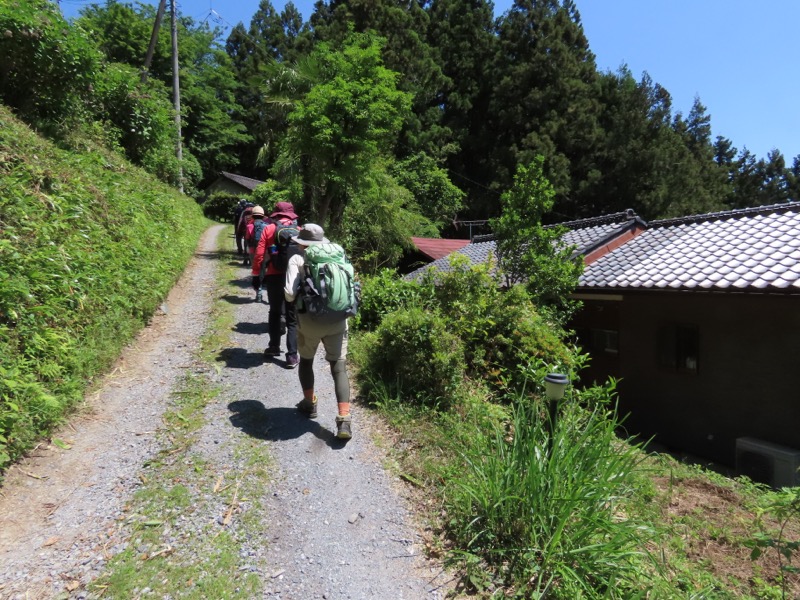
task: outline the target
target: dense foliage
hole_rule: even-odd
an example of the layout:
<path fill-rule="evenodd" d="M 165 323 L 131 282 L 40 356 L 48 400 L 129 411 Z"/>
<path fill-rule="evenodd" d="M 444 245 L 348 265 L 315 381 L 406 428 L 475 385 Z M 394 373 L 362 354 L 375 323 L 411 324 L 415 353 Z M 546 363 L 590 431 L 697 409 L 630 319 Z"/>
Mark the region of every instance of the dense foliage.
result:
<path fill-rule="evenodd" d="M 467 381 L 497 392 L 523 389 L 529 379 L 537 377 L 542 364 L 557 369 L 571 369 L 577 360 L 574 352 L 563 340 L 559 328 L 540 314 L 526 290 L 520 285 L 504 292 L 487 267 L 469 268 L 465 261 L 454 260 L 449 272 L 436 276 L 429 276 L 418 282 L 398 280 L 386 272 L 365 279 L 363 286 L 363 305 L 356 327 L 364 332 L 354 342 L 359 368 L 357 376 L 364 390 L 387 390 L 412 402 L 439 403 L 459 396 Z"/>
<path fill-rule="evenodd" d="M 261 0 L 249 24 L 237 24 L 223 40 L 220 30 L 182 15 L 178 20 L 183 164 L 176 160 L 169 27 L 161 26 L 146 83 L 138 81 L 155 17 L 155 6 L 117 2 L 88 5 L 70 26 L 47 0 L 17 0 L 0 5 L 0 98 L 37 129 L 62 136 L 81 128 L 118 149 L 161 179 L 193 192 L 227 170 L 275 183 L 271 190 L 296 204 L 304 221 L 319 221 L 345 243 L 362 268 L 371 272 L 397 265 L 412 236 L 463 236 L 464 223 L 501 217 L 503 194 L 513 187 L 518 168 L 541 158 L 541 175 L 554 189 L 546 210 L 537 213 L 545 224 L 631 209 L 648 219 L 783 202 L 799 198 L 800 156 L 788 162 L 777 149 L 760 159 L 722 137 L 711 139 L 711 120 L 699 97 L 686 115 L 674 109 L 669 92 L 645 73 L 638 81 L 624 65 L 616 73 L 598 72 L 575 0 L 516 0 L 509 11 L 495 19 L 489 0 L 415 2 L 343 0 L 320 0 L 306 22 L 291 1 L 278 11 L 269 0 Z M 353 222 L 369 222 L 368 232 Z"/>
<path fill-rule="evenodd" d="M 109 366 L 123 346 L 148 319 L 182 271 L 206 223 L 196 203 L 150 177 L 115 154 L 100 149 L 68 153 L 41 139 L 13 117 L 7 108 L 0 106 L 0 212 L 3 227 L 0 237 L 0 427 L 0 468 L 32 446 L 33 442 L 61 418 L 65 410 L 79 401 L 93 377 Z"/>

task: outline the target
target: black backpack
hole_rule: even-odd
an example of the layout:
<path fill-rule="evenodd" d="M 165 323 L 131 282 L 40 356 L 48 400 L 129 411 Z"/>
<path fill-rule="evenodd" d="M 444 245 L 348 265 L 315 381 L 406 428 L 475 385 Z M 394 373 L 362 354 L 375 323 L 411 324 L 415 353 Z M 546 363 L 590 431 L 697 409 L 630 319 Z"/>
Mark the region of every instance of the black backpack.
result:
<path fill-rule="evenodd" d="M 277 252 L 272 254 L 270 259 L 275 269 L 282 272 L 287 271 L 289 259 L 294 255 L 300 252 L 299 246 L 291 239 L 299 234 L 301 228 L 294 221 L 287 224 L 276 221 L 275 244 L 277 247 Z"/>

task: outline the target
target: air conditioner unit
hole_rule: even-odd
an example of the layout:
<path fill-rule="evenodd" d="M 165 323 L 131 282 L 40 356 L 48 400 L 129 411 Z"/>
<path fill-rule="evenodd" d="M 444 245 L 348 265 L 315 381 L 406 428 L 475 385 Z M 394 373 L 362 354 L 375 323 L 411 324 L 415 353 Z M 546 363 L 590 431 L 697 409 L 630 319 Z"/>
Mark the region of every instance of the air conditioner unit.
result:
<path fill-rule="evenodd" d="M 768 484 L 775 488 L 800 486 L 800 450 L 748 437 L 736 438 L 736 469 L 738 474 L 747 476 L 752 480 Z"/>

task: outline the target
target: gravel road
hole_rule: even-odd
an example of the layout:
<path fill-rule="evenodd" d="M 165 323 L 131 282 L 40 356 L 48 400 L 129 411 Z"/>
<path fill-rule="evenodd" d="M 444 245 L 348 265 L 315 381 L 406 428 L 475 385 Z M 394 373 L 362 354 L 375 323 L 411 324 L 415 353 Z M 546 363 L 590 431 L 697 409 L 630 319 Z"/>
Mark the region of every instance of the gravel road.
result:
<path fill-rule="evenodd" d="M 293 408 L 301 396 L 296 370 L 286 369 L 282 357 L 265 361 L 267 305 L 254 302 L 246 267 L 238 267 L 235 281 L 218 284 L 216 271 L 221 262 L 237 260 L 220 225 L 207 230 L 191 263 L 148 328 L 126 350 L 111 374 L 100 382 L 77 415 L 53 437 L 66 442 L 66 449 L 45 441 L 31 455 L 9 470 L 0 492 L 0 598 L 92 598 L 85 586 L 104 572 L 108 559 L 124 549 L 127 542 L 119 525 L 133 492 L 141 485 L 146 462 L 159 451 L 158 429 L 171 392 L 187 372 L 206 373 L 223 391 L 205 410 L 205 423 L 194 450 L 222 468 L 237 468 L 231 448 L 245 436 L 266 445 L 272 458 L 272 480 L 264 486 L 261 502 L 268 514 L 267 539 L 250 539 L 240 553 L 244 566 L 260 575 L 265 599 L 443 599 L 449 577 L 421 554 L 422 539 L 402 481 L 382 467 L 386 457 L 373 441 L 371 432 L 382 426 L 375 415 L 356 404 L 353 409 L 354 439 L 345 444 L 334 438 L 336 406 L 329 368 L 321 353 L 315 362 L 320 417 L 312 421 Z M 235 323 L 228 346 L 218 352 L 214 366 L 200 361 L 196 355 L 202 335 L 207 331 L 212 304 L 217 301 L 229 302 L 235 309 Z M 222 239 L 222 251 L 217 250 L 217 238 Z"/>

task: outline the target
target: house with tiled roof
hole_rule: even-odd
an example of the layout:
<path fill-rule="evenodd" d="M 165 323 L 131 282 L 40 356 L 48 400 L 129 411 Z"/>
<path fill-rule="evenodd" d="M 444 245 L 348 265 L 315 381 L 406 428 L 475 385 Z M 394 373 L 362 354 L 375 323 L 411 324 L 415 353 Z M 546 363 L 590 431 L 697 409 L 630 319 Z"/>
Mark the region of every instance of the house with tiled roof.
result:
<path fill-rule="evenodd" d="M 221 192 L 230 194 L 234 196 L 244 196 L 248 195 L 259 185 L 263 183 L 263 181 L 223 171 L 219 175 L 204 191 L 205 195 L 209 196 L 214 193 Z"/>
<path fill-rule="evenodd" d="M 741 448 L 755 442 L 777 454 L 800 461 L 800 235 L 800 202 L 648 222 L 644 231 L 587 264 L 576 291 L 584 306 L 572 324 L 593 361 L 582 378 L 587 381 L 619 377 L 620 410 L 630 414 L 626 429 L 655 439 L 671 448 L 732 466 L 743 461 Z M 756 479 L 776 481 L 766 463 L 738 466 Z"/>
<path fill-rule="evenodd" d="M 645 228 L 646 223 L 629 210 L 593 218 L 572 221 L 557 224 L 568 229 L 560 240 L 564 245 L 573 249 L 572 256 L 583 255 L 585 261 L 592 261 L 598 255 L 630 239 Z M 466 257 L 470 266 L 486 263 L 491 257 L 496 255 L 496 244 L 494 234 L 477 236 L 454 252 L 449 253 L 410 273 L 407 277 L 416 280 L 429 270 L 445 272 L 450 270 L 450 254 L 460 254 Z"/>
<path fill-rule="evenodd" d="M 399 273 L 408 273 L 445 256 L 447 256 L 470 243 L 470 239 L 451 239 L 416 237 L 411 236 L 411 241 L 413 245 L 411 249 L 405 251 L 398 267 Z"/>
<path fill-rule="evenodd" d="M 669 448 L 739 469 L 752 477 L 777 484 L 800 483 L 800 476 L 792 475 L 792 465 L 800 466 L 800 202 L 645 222 L 630 212 L 568 223 L 562 242 L 574 246 L 574 255 L 583 255 L 585 265 L 575 295 L 584 305 L 571 324 L 592 362 L 581 375 L 581 384 L 618 378 L 619 404 L 628 432 L 654 439 Z M 457 250 L 475 264 L 487 261 L 496 248 L 491 235 Z M 449 257 L 432 262 L 426 269 L 449 270 Z M 419 278 L 423 269 L 408 275 Z"/>

